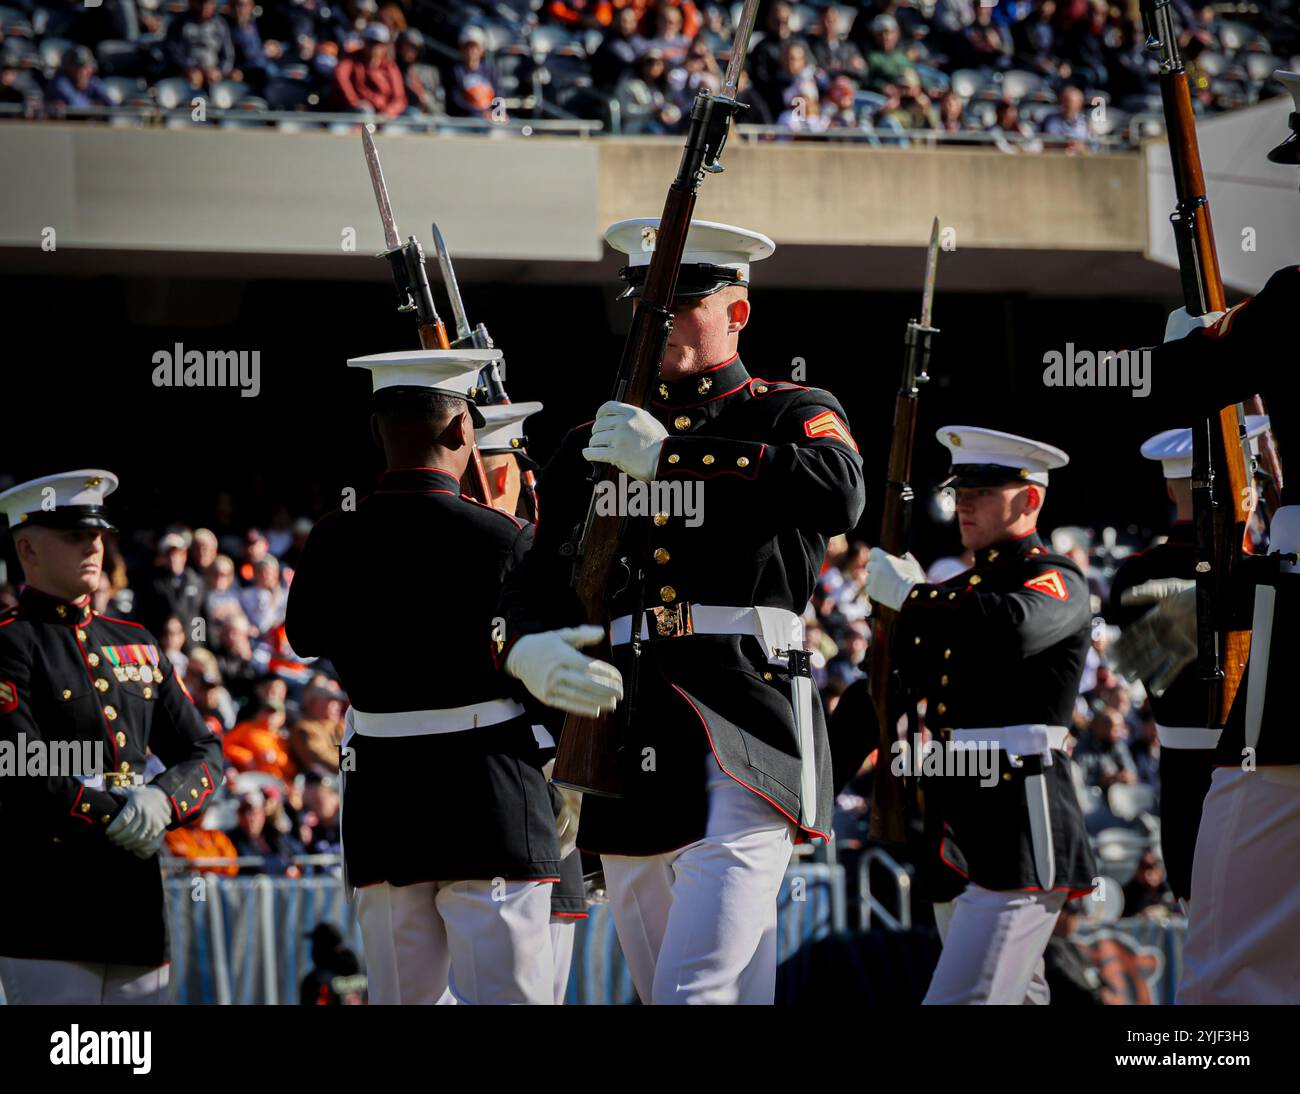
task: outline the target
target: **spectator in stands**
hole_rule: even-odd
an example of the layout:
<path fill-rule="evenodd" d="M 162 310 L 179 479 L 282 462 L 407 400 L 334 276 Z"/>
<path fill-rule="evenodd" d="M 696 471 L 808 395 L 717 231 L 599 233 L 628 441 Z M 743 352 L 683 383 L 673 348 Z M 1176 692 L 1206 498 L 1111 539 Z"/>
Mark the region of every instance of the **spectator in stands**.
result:
<path fill-rule="evenodd" d="M 479 26 L 469 25 L 460 33 L 460 59 L 453 69 L 451 93 L 452 113 L 463 116 L 478 117 L 488 120 L 505 119 L 504 111 L 500 110 L 494 115 L 493 109 L 496 102 L 498 81 L 494 67 L 486 57 L 487 34 Z"/>
<path fill-rule="evenodd" d="M 174 615 L 183 620 L 187 631 L 195 620 L 203 615 L 206 591 L 203 580 L 188 564 L 188 547 L 185 537 L 177 532 L 168 532 L 159 540 L 158 559 L 139 608 L 141 622 L 154 633 L 160 633 L 167 618 Z"/>
<path fill-rule="evenodd" d="M 309 772 L 306 776 L 303 792 L 303 808 L 297 837 L 308 854 L 337 854 L 341 851 L 340 834 L 340 798 L 338 781 L 335 776 Z"/>
<path fill-rule="evenodd" d="M 389 0 L 380 7 L 377 16 L 377 20 L 387 27 L 394 42 L 398 40 L 400 36 L 408 30 L 408 24 L 405 13 L 400 5 Z"/>
<path fill-rule="evenodd" d="M 808 83 L 795 82 L 790 84 L 784 93 L 786 108 L 778 117 L 777 124 L 784 128 L 794 132 L 815 133 L 823 132 L 828 128 L 829 120 L 821 115 L 820 97 L 815 80 Z M 803 46 L 799 45 L 795 48 L 802 50 Z"/>
<path fill-rule="evenodd" d="M 217 0 L 190 0 L 190 10 L 173 18 L 168 27 L 163 49 L 172 72 L 187 78 L 194 88 L 210 88 L 228 77 L 234 66 L 234 45 L 227 22 L 217 16 Z"/>
<path fill-rule="evenodd" d="M 888 95 L 891 90 L 901 85 L 906 73 L 912 71 L 912 63 L 907 54 L 900 46 L 900 32 L 897 20 L 891 15 L 878 15 L 871 23 L 871 30 L 874 46 L 865 57 L 868 68 L 868 85 L 870 89 Z"/>
<path fill-rule="evenodd" d="M 684 17 L 682 9 L 664 0 L 661 0 L 653 14 L 653 33 L 639 43 L 641 53 L 649 49 L 657 49 L 662 53 L 666 64 L 671 68 L 684 63 L 691 40 L 683 33 Z"/>
<path fill-rule="evenodd" d="M 185 623 L 175 615 L 168 617 L 159 635 L 162 652 L 183 679 L 188 669 L 189 657 L 185 651 L 187 643 L 187 635 Z"/>
<path fill-rule="evenodd" d="M 106 86 L 95 74 L 96 68 L 94 54 L 84 46 L 76 46 L 66 50 L 62 57 L 59 72 L 50 83 L 46 92 L 46 102 L 65 108 L 78 108 L 101 107 L 113 105 Z"/>
<path fill-rule="evenodd" d="M 703 40 L 715 55 L 730 48 L 734 35 L 730 26 L 728 14 L 720 4 L 713 3 L 705 6 L 702 11 L 702 25 L 696 37 Z"/>
<path fill-rule="evenodd" d="M 279 564 L 274 556 L 269 554 L 256 565 L 254 584 L 241 592 L 240 601 L 243 612 L 259 635 L 267 635 L 283 621 L 287 592 L 281 581 Z"/>
<path fill-rule="evenodd" d="M 266 794 L 259 790 L 248 790 L 241 796 L 237 816 L 237 826 L 227 834 L 239 857 L 254 857 L 262 859 L 262 863 L 242 865 L 239 871 L 243 875 L 301 876 L 301 869 L 293 864 L 292 858 L 303 851 L 297 841 L 282 833 L 269 821 Z"/>
<path fill-rule="evenodd" d="M 1179 913 L 1178 905 L 1167 883 L 1165 870 L 1154 850 L 1148 849 L 1143 852 L 1133 877 L 1123 889 L 1124 905 L 1123 912 L 1125 917 L 1163 918 Z"/>
<path fill-rule="evenodd" d="M 1050 992 L 1050 1003 L 1055 1006 L 1094 1006 L 1103 1004 L 1100 975 L 1086 954 L 1071 938 L 1082 917 L 1078 900 L 1070 900 L 1062 909 L 1044 954 L 1044 976 Z"/>
<path fill-rule="evenodd" d="M 290 730 L 290 752 L 300 770 L 326 773 L 339 771 L 339 753 L 344 731 L 344 697 L 337 683 L 319 675 L 304 690 L 302 701 L 302 717 Z"/>
<path fill-rule="evenodd" d="M 790 126 L 792 119 L 800 129 L 799 122 L 818 118 L 820 97 L 816 75 L 807 46 L 802 40 L 793 38 L 786 41 L 782 49 L 782 61 L 780 79 L 780 94 L 783 111 L 777 122 L 783 126 Z"/>
<path fill-rule="evenodd" d="M 208 528 L 199 528 L 194 532 L 190 542 L 189 553 L 189 564 L 204 581 L 206 587 L 210 587 L 214 576 L 214 566 L 219 553 L 218 541 L 214 533 Z"/>
<path fill-rule="evenodd" d="M 287 685 L 277 676 L 264 676 L 257 686 L 256 693 L 257 710 L 253 717 L 236 725 L 223 739 L 223 751 L 228 762 L 242 772 L 259 771 L 268 773 L 286 783 L 298 770 L 288 750 L 287 734 L 285 730 Z"/>
<path fill-rule="evenodd" d="M 343 108 L 357 113 L 396 116 L 406 111 L 408 103 L 402 74 L 390 56 L 390 31 L 382 23 L 372 23 L 362 31 L 363 47 L 339 60 L 335 73 L 336 94 Z"/>
<path fill-rule="evenodd" d="M 1108 55 L 1109 89 L 1113 100 L 1118 106 L 1128 96 L 1159 96 L 1158 72 L 1159 61 L 1145 49 L 1145 36 L 1137 20 L 1125 18 L 1120 21 L 1115 45 Z"/>
<path fill-rule="evenodd" d="M 1013 26 L 1011 31 L 1015 63 L 1019 67 L 1043 76 L 1057 86 L 1070 75 L 1070 68 L 1067 62 L 1062 61 L 1057 54 L 1054 22 L 1057 9 L 1056 0 L 1036 0 L 1035 8 L 1031 14 Z"/>
<path fill-rule="evenodd" d="M 756 92 L 763 98 L 773 117 L 786 108 L 782 98 L 786 83 L 783 55 L 786 44 L 796 38 L 791 28 L 792 6 L 784 0 L 776 0 L 768 10 L 765 26 L 766 33 L 751 49 L 747 59 L 747 67 L 753 81 Z"/>
<path fill-rule="evenodd" d="M 227 617 L 218 630 L 216 656 L 222 678 L 234 699 L 241 703 L 252 698 L 256 682 L 261 678 L 269 661 L 269 656 L 263 648 L 254 646 L 251 637 L 251 628 L 242 610 Z"/>
<path fill-rule="evenodd" d="M 611 94 L 622 79 L 632 74 L 638 57 L 637 42 L 638 14 L 631 6 L 619 8 L 615 15 L 612 28 L 604 37 L 599 47 L 592 56 L 591 65 L 593 85 L 597 88 Z"/>
<path fill-rule="evenodd" d="M 255 568 L 257 563 L 268 554 L 269 546 L 266 536 L 258 528 L 249 528 L 244 536 L 242 554 L 237 574 L 240 585 L 247 585 L 252 584 L 255 578 Z"/>
<path fill-rule="evenodd" d="M 951 38 L 959 37 L 965 29 L 974 23 L 980 0 L 936 0 L 930 22 L 935 33 Z"/>
<path fill-rule="evenodd" d="M 246 83 L 253 91 L 260 93 L 266 82 L 274 61 L 281 57 L 281 44 L 275 40 L 264 42 L 254 16 L 254 0 L 232 0 L 233 19 L 227 17 L 234 50 L 234 67 L 230 74 L 230 79 Z M 216 539 L 212 536 L 212 547 L 214 554 L 216 549 Z"/>
<path fill-rule="evenodd" d="M 678 104 L 684 114 L 688 113 L 699 90 L 703 89 L 710 93 L 716 93 L 721 90 L 723 74 L 710 49 L 703 39 L 698 38 L 690 45 L 683 65 L 670 71 L 669 83 L 675 92 Z"/>
<path fill-rule="evenodd" d="M 964 132 L 969 128 L 965 115 L 965 103 L 960 94 L 950 89 L 943 93 L 939 100 L 937 128 L 942 132 L 952 134 Z"/>
<path fill-rule="evenodd" d="M 219 555 L 212 567 L 213 583 L 207 594 L 205 603 L 204 614 L 210 625 L 214 625 L 234 614 L 242 614 L 242 607 L 240 601 L 240 591 L 235 584 L 235 569 L 233 560 L 227 555 Z"/>
<path fill-rule="evenodd" d="M 407 29 L 398 39 L 397 50 L 398 63 L 403 75 L 408 101 L 415 110 L 424 115 L 441 115 L 445 113 L 442 96 L 441 80 L 436 67 L 423 61 L 425 38 L 417 28 Z M 305 539 L 300 530 L 300 521 L 295 521 L 290 529 L 291 539 L 282 554 L 282 560 L 289 568 L 295 565 Z M 310 533 L 310 521 L 306 531 Z"/>
<path fill-rule="evenodd" d="M 0 104 L 10 104 L 21 105 L 34 109 L 27 94 L 20 85 L 21 67 L 16 54 L 6 49 L 0 56 Z"/>
<path fill-rule="evenodd" d="M 867 70 L 866 62 L 857 46 L 845 37 L 841 13 L 837 6 L 832 5 L 822 10 L 819 17 L 816 32 L 811 35 L 808 42 L 814 60 L 823 81 L 827 82 L 841 75 L 857 80 L 864 78 Z"/>
<path fill-rule="evenodd" d="M 377 0 L 345 0 L 340 10 L 334 8 L 334 17 L 337 21 L 333 29 L 332 35 L 342 55 L 365 47 L 364 30 L 375 22 L 378 12 Z"/>
<path fill-rule="evenodd" d="M 1105 707 L 1095 714 L 1090 725 L 1088 735 L 1079 742 L 1073 757 L 1083 776 L 1085 785 L 1099 787 L 1104 791 L 1114 783 L 1133 784 L 1137 782 L 1137 770 L 1130 751 L 1122 738 L 1124 722 L 1119 712 Z"/>
<path fill-rule="evenodd" d="M 1160 791 L 1160 775 L 1159 768 L 1160 746 L 1154 717 L 1148 704 L 1144 703 L 1138 715 L 1138 732 L 1131 748 L 1139 781 L 1152 787 L 1158 798 Z"/>
<path fill-rule="evenodd" d="M 672 90 L 668 83 L 664 58 L 657 50 L 651 50 L 640 59 L 634 74 L 621 82 L 616 93 L 622 113 L 624 131 L 628 133 L 646 133 L 661 134 L 673 132 L 682 120 L 682 111 L 672 100 Z"/>
<path fill-rule="evenodd" d="M 1065 149 L 1072 153 L 1081 153 L 1089 151 L 1086 143 L 1090 135 L 1087 117 L 1083 113 L 1084 99 L 1083 92 L 1077 87 L 1071 85 L 1064 88 L 1060 93 L 1058 111 L 1048 116 L 1043 123 L 1043 131 L 1046 135 L 1068 141 Z"/>
<path fill-rule="evenodd" d="M 130 588 L 126 564 L 122 554 L 111 540 L 106 540 L 100 585 L 95 594 L 95 610 L 120 618 L 132 618 L 136 608 L 135 592 Z"/>
<path fill-rule="evenodd" d="M 209 728 L 216 736 L 221 737 L 237 723 L 238 708 L 224 686 L 216 657 L 210 650 L 197 646 L 191 651 L 187 668 L 183 678 L 187 689 Z"/>
<path fill-rule="evenodd" d="M 958 54 L 963 67 L 1003 70 L 1010 66 L 1013 49 L 1010 37 L 994 20 L 992 8 L 980 4 L 974 10 L 972 22 L 961 31 L 961 48 Z"/>
<path fill-rule="evenodd" d="M 1081 85 L 1091 88 L 1105 88 L 1109 80 L 1108 61 L 1111 47 L 1106 37 L 1110 29 L 1109 10 L 1106 0 L 1092 0 L 1087 19 L 1075 25 L 1061 43 L 1061 52 L 1071 65 L 1072 75 Z"/>
<path fill-rule="evenodd" d="M 1019 117 L 1018 105 L 1013 101 L 1005 98 L 997 103 L 994 123 L 989 127 L 995 147 L 1007 154 L 1042 152 L 1042 142 L 1034 137 L 1033 127 Z"/>
<path fill-rule="evenodd" d="M 199 824 L 189 824 L 170 830 L 165 835 L 166 854 L 187 860 L 210 859 L 232 859 L 228 864 L 214 864 L 197 865 L 186 862 L 186 868 L 199 873 L 211 873 L 223 876 L 233 876 L 239 873 L 239 868 L 233 860 L 238 857 L 238 851 L 228 835 L 220 830 L 204 828 Z"/>
<path fill-rule="evenodd" d="M 822 109 L 828 129 L 862 129 L 856 105 L 856 86 L 853 80 L 846 75 L 837 75 L 831 79 L 827 91 L 826 101 Z"/>
<path fill-rule="evenodd" d="M 365 975 L 360 973 L 360 967 L 356 955 L 344 945 L 341 933 L 333 924 L 321 922 L 310 932 L 312 969 L 304 978 L 300 987 L 300 1005 L 309 1006 L 338 1005 L 359 1005 L 365 1002 Z"/>

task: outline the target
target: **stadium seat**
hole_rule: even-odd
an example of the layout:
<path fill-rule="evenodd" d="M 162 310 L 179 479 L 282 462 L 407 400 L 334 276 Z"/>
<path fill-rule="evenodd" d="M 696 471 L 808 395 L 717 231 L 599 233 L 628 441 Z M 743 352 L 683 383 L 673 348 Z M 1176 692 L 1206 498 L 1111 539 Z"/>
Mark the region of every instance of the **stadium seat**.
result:
<path fill-rule="evenodd" d="M 914 68 L 921 82 L 922 87 L 928 92 L 936 89 L 940 92 L 946 92 L 951 87 L 951 80 L 947 74 L 936 68 L 918 63 Z"/>
<path fill-rule="evenodd" d="M 212 88 L 210 94 L 212 106 L 220 110 L 231 110 L 248 92 L 248 88 L 244 83 L 235 81 L 222 81 Z"/>
<path fill-rule="evenodd" d="M 110 99 L 114 105 L 122 105 L 134 99 L 143 98 L 148 101 L 146 82 L 141 78 L 113 76 L 103 80 Z"/>
<path fill-rule="evenodd" d="M 1214 77 L 1219 75 L 1228 66 L 1228 59 L 1222 54 L 1211 52 L 1205 52 L 1200 55 L 1195 62 L 1198 69 L 1207 76 Z"/>
<path fill-rule="evenodd" d="M 137 44 L 126 40 L 108 39 L 98 43 L 96 50 L 100 76 L 145 76 L 144 59 Z"/>
<path fill-rule="evenodd" d="M 158 82 L 153 89 L 154 98 L 161 110 L 168 111 L 183 109 L 188 110 L 193 96 L 198 93 L 193 89 L 188 81 L 180 78 L 168 78 Z"/>
<path fill-rule="evenodd" d="M 1017 103 L 1027 95 L 1042 88 L 1045 84 L 1044 79 L 1035 73 L 1012 69 L 1002 74 L 1001 85 L 1002 95 Z"/>
<path fill-rule="evenodd" d="M 289 111 L 305 109 L 316 97 L 312 89 L 308 84 L 298 81 L 276 78 L 268 81 L 263 90 L 263 97 L 272 111 Z"/>
<path fill-rule="evenodd" d="M 1260 37 L 1259 32 L 1245 23 L 1233 21 L 1220 21 L 1217 25 L 1218 36 L 1225 50 L 1233 52 L 1246 47 Z"/>
<path fill-rule="evenodd" d="M 35 33 L 29 20 L 23 15 L 16 13 L 8 17 L 0 18 L 0 28 L 6 41 L 18 38 L 23 38 L 29 40 L 35 40 Z"/>
<path fill-rule="evenodd" d="M 561 26 L 545 25 L 535 28 L 529 37 L 528 44 L 534 56 L 545 56 L 563 48 L 577 49 L 585 55 L 585 47 L 581 38 Z"/>
<path fill-rule="evenodd" d="M 790 22 L 790 30 L 797 35 L 801 34 L 806 35 L 810 34 L 816 29 L 819 13 L 816 8 L 808 4 L 800 3 L 792 6 Z"/>
<path fill-rule="evenodd" d="M 1264 52 L 1251 52 L 1244 57 L 1244 65 L 1249 77 L 1253 83 L 1261 85 L 1265 83 L 1270 79 L 1273 72 L 1283 66 L 1281 59 L 1270 53 Z"/>
<path fill-rule="evenodd" d="M 294 81 L 306 81 L 310 79 L 311 73 L 309 67 L 304 64 L 288 64 L 280 67 L 279 74 L 279 78 Z"/>
<path fill-rule="evenodd" d="M 74 43 L 65 38 L 57 37 L 49 37 L 42 40 L 37 47 L 41 57 L 43 65 L 47 72 L 52 74 L 60 65 L 64 53 L 69 49 L 74 47 Z"/>
<path fill-rule="evenodd" d="M 539 77 L 545 94 L 554 101 L 557 94 L 563 90 L 575 87 L 590 86 L 591 82 L 590 68 L 585 58 L 575 55 L 565 48 L 551 53 L 543 65 L 539 67 Z"/>
<path fill-rule="evenodd" d="M 556 104 L 576 117 L 589 120 L 597 120 L 603 124 L 605 132 L 617 135 L 621 130 L 620 108 L 617 99 L 613 96 L 588 86 L 576 86 L 562 89 L 557 95 Z"/>
<path fill-rule="evenodd" d="M 1141 783 L 1128 785 L 1115 782 L 1107 790 L 1107 801 L 1112 813 L 1121 820 L 1133 820 L 1145 813 L 1153 812 L 1155 804 L 1155 791 L 1150 785 Z"/>
<path fill-rule="evenodd" d="M 1057 108 L 1055 103 L 1033 102 L 1024 102 L 1019 105 L 1018 111 L 1021 119 L 1036 127 L 1040 126 L 1046 117 L 1056 112 Z"/>
<path fill-rule="evenodd" d="M 982 71 L 970 69 L 958 69 L 950 75 L 950 86 L 964 99 L 969 99 L 987 83 L 987 77 Z"/>
<path fill-rule="evenodd" d="M 521 44 L 515 44 L 497 52 L 493 60 L 498 78 L 497 92 L 504 98 L 508 99 L 518 97 L 525 93 L 524 87 L 530 80 L 533 67 L 532 55 L 528 48 Z"/>
<path fill-rule="evenodd" d="M 1142 854 L 1151 847 L 1152 841 L 1146 833 L 1123 828 L 1107 828 L 1096 834 L 1095 849 L 1099 867 L 1106 876 L 1112 878 L 1121 886 L 1131 880 L 1135 873 Z"/>

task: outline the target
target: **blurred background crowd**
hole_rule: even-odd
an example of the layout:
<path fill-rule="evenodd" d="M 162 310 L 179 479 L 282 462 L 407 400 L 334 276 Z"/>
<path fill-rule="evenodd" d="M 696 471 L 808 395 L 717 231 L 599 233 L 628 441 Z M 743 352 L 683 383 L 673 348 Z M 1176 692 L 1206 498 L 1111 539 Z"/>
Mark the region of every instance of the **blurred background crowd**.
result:
<path fill-rule="evenodd" d="M 196 96 L 226 124 L 255 124 L 266 111 L 325 112 L 402 120 L 432 131 L 529 118 L 590 120 L 613 134 L 681 133 L 697 90 L 719 91 L 740 4 L 663 0 L 110 0 L 92 7 L 75 0 L 7 0 L 0 8 L 0 117 L 87 117 L 136 111 L 184 125 L 193 120 Z M 905 144 L 913 133 L 933 142 L 985 142 L 1012 153 L 1059 146 L 1078 152 L 1159 132 L 1162 122 L 1155 61 L 1145 47 L 1136 0 L 863 0 L 855 5 L 764 0 L 739 96 L 751 107 L 741 119 L 775 139 L 825 134 L 875 144 Z M 1243 4 L 1174 0 L 1197 109 L 1208 112 L 1232 109 L 1278 92 L 1268 78 L 1276 67 L 1299 68 L 1300 24 L 1291 0 Z"/>

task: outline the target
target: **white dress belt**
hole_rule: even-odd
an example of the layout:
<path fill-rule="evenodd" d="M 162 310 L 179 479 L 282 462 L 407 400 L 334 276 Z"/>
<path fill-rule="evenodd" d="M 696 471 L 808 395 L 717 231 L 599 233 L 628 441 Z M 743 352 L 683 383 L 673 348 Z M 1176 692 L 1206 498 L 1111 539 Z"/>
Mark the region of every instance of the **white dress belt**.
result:
<path fill-rule="evenodd" d="M 953 748 L 993 748 L 1019 755 L 1038 755 L 1043 757 L 1045 765 L 1051 765 L 1053 749 L 1062 749 L 1069 734 L 1068 727 L 1042 724 L 1023 724 L 1010 726 L 961 729 L 953 729 L 951 743 Z"/>
<path fill-rule="evenodd" d="M 1206 750 L 1216 748 L 1222 732 L 1221 728 L 1193 727 L 1176 727 L 1164 726 L 1157 723 L 1157 737 L 1162 747 L 1179 750 L 1184 749 L 1199 749 Z"/>
<path fill-rule="evenodd" d="M 455 708 L 380 713 L 366 712 L 351 707 L 355 733 L 362 736 L 385 738 L 414 737 L 459 732 L 503 723 L 524 714 L 525 708 L 515 700 L 499 699 Z"/>
<path fill-rule="evenodd" d="M 804 625 L 800 616 L 787 609 L 768 606 L 716 606 L 691 603 L 688 607 L 692 630 L 694 634 L 725 635 L 736 634 L 753 636 L 758 639 L 769 659 L 784 661 L 785 651 L 792 648 L 802 650 L 804 642 Z M 611 644 L 615 646 L 626 644 L 631 641 L 631 615 L 623 615 L 610 622 Z M 652 637 L 646 617 L 653 609 L 642 617 L 640 636 L 645 639 Z"/>

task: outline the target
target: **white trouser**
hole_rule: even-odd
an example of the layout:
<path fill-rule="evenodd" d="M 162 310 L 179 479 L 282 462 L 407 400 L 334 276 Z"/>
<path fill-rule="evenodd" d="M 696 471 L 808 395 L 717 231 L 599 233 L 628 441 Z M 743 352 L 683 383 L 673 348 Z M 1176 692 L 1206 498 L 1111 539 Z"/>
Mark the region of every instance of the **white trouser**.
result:
<path fill-rule="evenodd" d="M 0 980 L 8 1004 L 155 1005 L 167 1003 L 170 966 L 125 965 L 0 957 Z"/>
<path fill-rule="evenodd" d="M 551 921 L 550 932 L 554 965 L 554 1003 L 561 1006 L 565 1003 L 570 975 L 576 932 L 576 919 L 560 919 Z"/>
<path fill-rule="evenodd" d="M 382 882 L 357 890 L 358 919 L 363 939 L 371 1004 L 458 1002 L 462 1004 L 550 1004 L 553 999 L 553 967 L 549 926 L 551 883 L 472 880 L 393 886 Z"/>
<path fill-rule="evenodd" d="M 772 1004 L 775 995 L 777 910 L 776 901 L 793 848 L 793 825 L 772 806 L 725 775 L 710 754 L 707 758 L 708 817 L 705 837 L 682 848 L 653 857 L 600 856 L 618 937 L 640 999 L 647 1004 Z"/>
<path fill-rule="evenodd" d="M 1216 769 L 1204 803 L 1192 874 L 1192 908 L 1177 999 L 1178 1004 L 1300 1004 L 1300 804 L 1300 764 L 1254 770 Z"/>
<path fill-rule="evenodd" d="M 1044 953 L 1066 899 L 1066 892 L 993 891 L 971 884 L 951 904 L 951 915 L 936 904 L 936 920 L 945 945 L 923 1002 L 927 1005 L 979 1004 L 990 1005 L 1046 1004 L 1050 999 L 1044 975 Z"/>

